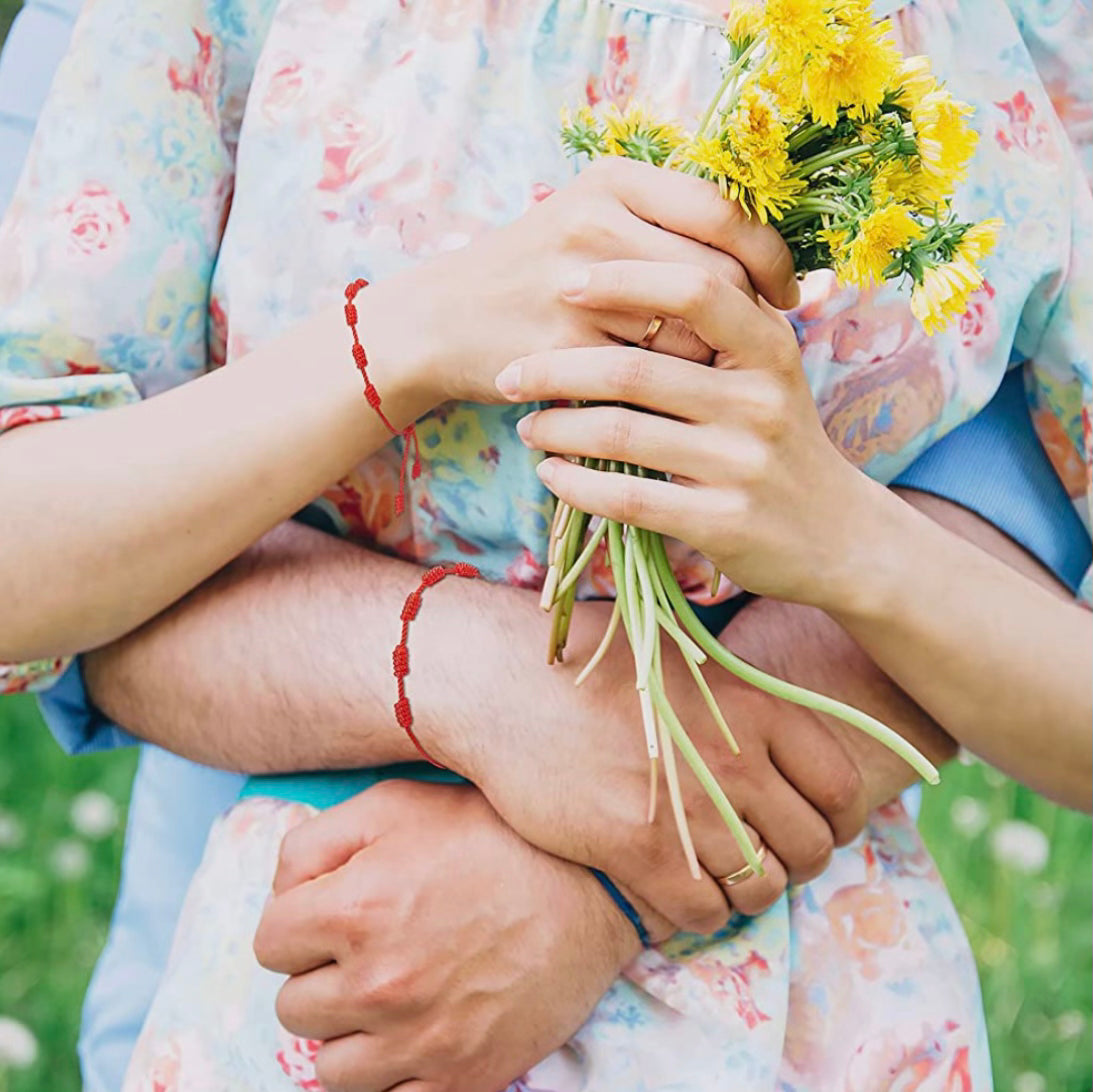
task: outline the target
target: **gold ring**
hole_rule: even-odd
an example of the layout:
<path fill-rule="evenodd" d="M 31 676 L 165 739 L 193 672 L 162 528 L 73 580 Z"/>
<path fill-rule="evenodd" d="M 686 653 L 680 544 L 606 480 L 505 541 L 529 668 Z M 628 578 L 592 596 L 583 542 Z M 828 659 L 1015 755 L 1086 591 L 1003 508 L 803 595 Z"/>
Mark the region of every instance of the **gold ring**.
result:
<path fill-rule="evenodd" d="M 665 319 L 658 315 L 654 315 L 650 321 L 643 336 L 637 344 L 637 347 L 644 350 L 649 348 L 652 342 L 663 325 Z"/>
<path fill-rule="evenodd" d="M 757 873 L 751 864 L 745 864 L 744 866 L 726 876 L 717 879 L 718 884 L 727 888 L 741 883 Z M 760 864 L 764 861 L 767 852 L 765 844 L 760 843 L 756 850 L 756 855 Z"/>

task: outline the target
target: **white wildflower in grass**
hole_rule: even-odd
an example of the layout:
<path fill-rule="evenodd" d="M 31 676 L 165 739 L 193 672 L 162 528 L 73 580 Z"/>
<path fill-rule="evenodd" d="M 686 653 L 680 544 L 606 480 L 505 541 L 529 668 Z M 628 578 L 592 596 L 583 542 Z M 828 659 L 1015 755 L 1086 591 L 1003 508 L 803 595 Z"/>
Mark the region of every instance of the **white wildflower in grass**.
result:
<path fill-rule="evenodd" d="M 76 832 L 85 837 L 94 840 L 100 840 L 108 836 L 116 830 L 119 820 L 119 809 L 114 800 L 106 794 L 97 790 L 87 790 L 80 793 L 73 799 L 69 813 L 71 823 Z"/>
<path fill-rule="evenodd" d="M 1013 1084 L 1013 1092 L 1047 1092 L 1047 1083 L 1045 1078 L 1041 1073 L 1034 1071 L 1025 1071 L 1016 1075 Z"/>
<path fill-rule="evenodd" d="M 63 839 L 55 845 L 50 856 L 50 867 L 57 878 L 63 881 L 74 881 L 83 878 L 90 869 L 90 854 L 84 843 L 71 839 Z"/>
<path fill-rule="evenodd" d="M 38 1042 L 33 1032 L 24 1024 L 11 1018 L 0 1016 L 0 1071 L 6 1069 L 26 1069 L 33 1065 L 38 1058 Z"/>
<path fill-rule="evenodd" d="M 18 849 L 23 843 L 25 835 L 25 829 L 23 823 L 13 814 L 0 808 L 0 850 L 11 850 Z"/>
<path fill-rule="evenodd" d="M 1056 1019 L 1055 1028 L 1056 1035 L 1059 1040 L 1075 1039 L 1083 1033 L 1086 1021 L 1085 1015 L 1080 1010 L 1070 1010 L 1063 1013 Z"/>
<path fill-rule="evenodd" d="M 996 863 L 1028 875 L 1036 875 L 1044 870 L 1050 855 L 1050 846 L 1047 836 L 1037 827 L 1022 820 L 1013 819 L 1005 821 L 992 831 L 990 838 L 991 851 Z"/>
<path fill-rule="evenodd" d="M 954 828 L 968 838 L 974 838 L 985 829 L 989 821 L 989 812 L 987 807 L 978 799 L 968 796 L 958 796 L 952 803 L 950 809 L 950 815 Z"/>

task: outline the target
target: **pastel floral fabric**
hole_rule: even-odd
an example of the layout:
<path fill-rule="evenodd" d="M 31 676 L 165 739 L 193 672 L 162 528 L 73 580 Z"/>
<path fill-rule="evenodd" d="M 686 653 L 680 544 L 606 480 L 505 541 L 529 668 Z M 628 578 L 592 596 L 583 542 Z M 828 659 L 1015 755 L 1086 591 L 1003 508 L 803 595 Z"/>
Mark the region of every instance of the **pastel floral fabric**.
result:
<path fill-rule="evenodd" d="M 956 912 L 902 804 L 877 811 L 859 842 L 837 853 L 833 864 L 819 880 L 791 891 L 773 910 L 757 918 L 739 918 L 714 937 L 683 936 L 643 954 L 624 972 L 573 1039 L 513 1084 L 507 1092 L 928 1092 L 978 1092 L 992 1088 L 974 964 Z M 268 896 L 283 834 L 314 812 L 303 804 L 251 797 L 219 820 L 186 900 L 165 975 L 133 1057 L 122 1092 L 322 1092 L 314 1066 L 320 1043 L 286 1034 L 272 1015 L 281 979 L 257 966 L 249 946 Z"/>
<path fill-rule="evenodd" d="M 43 117 L 24 176 L 0 231 L 0 431 L 97 411 L 156 394 L 239 357 L 331 298 L 355 275 L 375 280 L 514 218 L 573 176 L 556 139 L 560 107 L 582 88 L 589 104 L 640 99 L 666 115 L 694 117 L 713 91 L 725 0 L 383 0 L 148 0 L 96 0 L 87 6 Z M 1093 105 L 1083 69 L 1090 37 L 1088 5 L 1031 0 L 881 4 L 905 53 L 925 52 L 956 94 L 975 105 L 982 142 L 959 208 L 969 220 L 1001 215 L 1008 227 L 987 268 L 988 283 L 953 330 L 928 340 L 911 317 L 906 293 L 891 286 L 866 294 L 836 288 L 830 275 L 811 275 L 796 321 L 812 386 L 833 438 L 858 465 L 888 481 L 932 442 L 985 405 L 1007 367 L 1024 365 L 1037 427 L 1068 491 L 1088 518 L 1089 469 L 1091 201 L 1068 130 L 1088 168 Z M 321 503 L 342 534 L 424 563 L 467 556 L 492 578 L 531 586 L 541 579 L 550 503 L 512 426 L 526 407 L 448 405 L 427 416 L 419 428 L 426 466 L 403 517 L 394 514 L 399 454 L 395 442 L 327 492 Z M 0 665 L 0 692 L 50 684 L 64 664 Z M 678 548 L 680 577 L 696 593 L 705 582 L 706 565 Z M 585 590 L 610 591 L 607 575 L 593 568 Z"/>
<path fill-rule="evenodd" d="M 512 219 L 573 177 L 556 139 L 559 109 L 581 89 L 590 104 L 641 99 L 665 115 L 693 116 L 713 93 L 725 0 L 90 0 L 82 17 L 0 236 L 0 430 L 40 425 L 145 399 L 237 359 L 338 294 L 354 276 L 377 280 Z M 885 481 L 988 401 L 1008 367 L 1023 367 L 1037 428 L 1070 495 L 1086 519 L 1090 480 L 1091 204 L 1087 180 L 1090 103 L 1074 38 L 1089 31 L 1085 5 L 923 0 L 883 6 L 903 50 L 927 54 L 957 95 L 975 105 L 982 142 L 959 206 L 966 219 L 1002 216 L 1007 226 L 968 313 L 947 332 L 928 340 L 911 317 L 907 293 L 889 285 L 867 294 L 837 288 L 830 274 L 811 274 L 794 319 L 812 387 L 834 442 L 871 475 Z M 690 1090 L 981 1092 L 991 1086 L 973 963 L 954 911 L 912 827 L 897 806 L 878 813 L 860 844 L 839 852 L 829 872 L 762 915 L 707 941 L 687 937 L 646 955 L 616 984 L 576 1039 L 517 1086 L 528 1092 Z M 278 1035 L 271 1002 L 277 981 L 255 967 L 249 946 L 282 832 L 307 809 L 253 800 L 237 807 L 213 837 L 127 1087 L 131 1090 L 312 1089 L 314 1045 Z M 541 579 L 551 504 L 513 427 L 527 407 L 451 405 L 426 416 L 419 428 L 425 473 L 411 485 L 406 514 L 394 515 L 400 453 L 395 442 L 330 489 L 319 503 L 341 534 L 423 564 L 464 557 L 494 580 L 535 587 Z M 0 691 L 49 686 L 62 662 L 0 666 Z M 697 590 L 707 567 L 679 545 L 673 553 L 684 582 Z M 605 573 L 592 569 L 584 592 L 611 594 Z"/>

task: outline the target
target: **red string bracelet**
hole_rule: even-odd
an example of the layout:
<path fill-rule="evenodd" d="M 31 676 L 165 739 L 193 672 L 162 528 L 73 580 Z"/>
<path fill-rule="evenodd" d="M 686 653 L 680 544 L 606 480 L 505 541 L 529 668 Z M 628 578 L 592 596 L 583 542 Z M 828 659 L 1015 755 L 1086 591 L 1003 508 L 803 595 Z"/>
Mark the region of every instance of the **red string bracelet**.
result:
<path fill-rule="evenodd" d="M 368 373 L 368 357 L 359 337 L 357 326 L 358 314 L 355 299 L 358 293 L 370 283 L 366 279 L 356 279 L 345 288 L 346 303 L 344 308 L 345 318 L 353 338 L 352 353 L 354 361 L 364 381 L 364 395 L 369 406 L 374 410 L 391 434 L 402 438 L 403 444 L 399 475 L 399 491 L 395 500 L 395 514 L 400 515 L 406 510 L 406 472 L 411 449 L 413 453 L 411 477 L 416 480 L 421 474 L 420 449 L 415 425 L 412 423 L 402 430 L 396 429 L 381 408 L 381 398 Z"/>
<path fill-rule="evenodd" d="M 413 731 L 413 716 L 405 688 L 405 679 L 410 670 L 408 640 L 410 623 L 416 618 L 422 605 L 424 591 L 450 576 L 472 579 L 481 578 L 481 572 L 474 566 L 464 562 L 433 566 L 423 574 L 419 586 L 408 595 L 401 612 L 402 628 L 400 641 L 393 650 L 392 661 L 398 689 L 398 700 L 394 707 L 397 720 L 424 759 L 434 766 L 444 768 L 429 755 Z"/>

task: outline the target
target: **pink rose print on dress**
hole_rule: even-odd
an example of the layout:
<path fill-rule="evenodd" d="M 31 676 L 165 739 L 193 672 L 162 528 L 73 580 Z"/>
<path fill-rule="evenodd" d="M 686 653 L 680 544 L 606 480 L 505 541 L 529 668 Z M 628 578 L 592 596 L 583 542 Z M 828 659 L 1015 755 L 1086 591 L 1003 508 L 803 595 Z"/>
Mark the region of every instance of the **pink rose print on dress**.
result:
<path fill-rule="evenodd" d="M 863 977 L 873 980 L 882 973 L 883 951 L 899 946 L 907 931 L 906 908 L 891 885 L 883 877 L 871 845 L 865 844 L 862 849 L 866 867 L 866 882 L 845 886 L 835 893 L 826 905 L 826 913 L 834 939 L 842 951 L 854 961 Z"/>
<path fill-rule="evenodd" d="M 270 78 L 262 98 L 262 114 L 269 122 L 277 122 L 291 110 L 312 90 L 310 73 L 299 60 L 292 58 L 285 58 Z"/>
<path fill-rule="evenodd" d="M 64 233 L 68 252 L 82 258 L 97 259 L 117 249 L 126 239 L 131 217 L 121 199 L 105 186 L 95 182 L 86 182 L 75 197 L 55 215 L 55 220 Z"/>
<path fill-rule="evenodd" d="M 1017 149 L 1038 160 L 1053 163 L 1059 160 L 1059 149 L 1051 128 L 1038 117 L 1036 107 L 1023 90 L 1018 92 L 1009 100 L 994 103 L 1006 116 L 1008 124 L 997 128 L 995 134 L 996 141 L 1006 151 Z"/>
<path fill-rule="evenodd" d="M 197 44 L 197 55 L 189 65 L 175 59 L 169 61 L 167 74 L 172 90 L 179 93 L 193 93 L 199 98 L 208 116 L 215 121 L 218 117 L 218 94 L 220 82 L 220 67 L 213 55 L 214 40 L 211 34 L 204 34 L 195 26 L 192 31 Z"/>
<path fill-rule="evenodd" d="M 753 949 L 743 961 L 728 965 L 718 960 L 698 959 L 690 966 L 694 976 L 705 983 L 711 995 L 720 1002 L 730 1001 L 738 1017 L 748 1030 L 753 1030 L 761 1024 L 770 1021 L 771 1017 L 760 1009 L 752 993 L 752 979 L 770 977 L 770 962 Z"/>
<path fill-rule="evenodd" d="M 628 44 L 626 36 L 614 36 L 607 39 L 608 54 L 605 72 L 601 75 L 590 75 L 586 82 L 586 98 L 590 106 L 595 106 L 604 101 L 623 108 L 628 104 L 634 92 L 636 76 L 628 70 L 630 59 Z"/>
<path fill-rule="evenodd" d="M 276 1054 L 276 1059 L 282 1070 L 294 1083 L 297 1087 L 305 1092 L 323 1092 L 322 1086 L 315 1074 L 315 1063 L 322 1041 L 307 1039 L 292 1036 L 279 1027 L 280 1048 Z"/>
<path fill-rule="evenodd" d="M 855 1053 L 846 1076 L 845 1092 L 872 1092 L 877 1086 L 878 1075 L 884 1073 L 886 1088 L 897 1089 L 901 1092 L 917 1092 L 925 1087 L 940 1088 L 945 1092 L 972 1092 L 968 1046 L 952 1042 L 960 1028 L 956 1022 L 948 1020 L 936 1031 L 924 1025 L 921 1040 L 908 1047 L 895 1032 L 879 1035 L 862 1044 Z M 945 1083 L 939 1087 L 935 1079 L 941 1074 L 945 1074 Z"/>
<path fill-rule="evenodd" d="M 47 421 L 60 419 L 62 415 L 59 406 L 43 405 L 26 405 L 6 408 L 0 408 L 0 433 L 25 425 Z"/>
<path fill-rule="evenodd" d="M 336 192 L 348 186 L 367 170 L 374 169 L 386 157 L 391 135 L 386 131 L 381 119 L 361 115 L 351 105 L 333 104 L 321 120 L 324 145 L 321 179 L 317 185 L 320 190 Z"/>
<path fill-rule="evenodd" d="M 505 570 L 505 582 L 513 586 L 537 590 L 541 588 L 545 577 L 545 568 L 526 546 L 517 558 Z"/>

